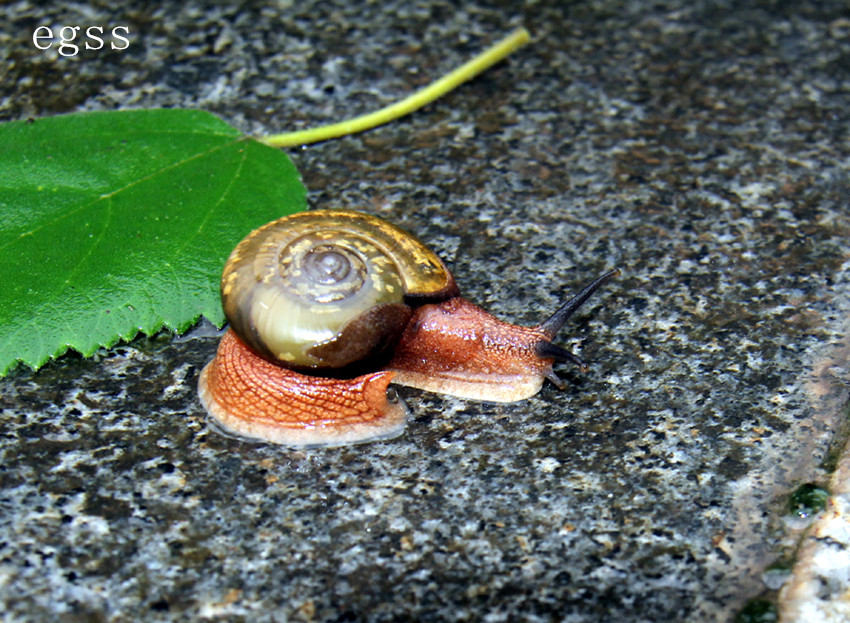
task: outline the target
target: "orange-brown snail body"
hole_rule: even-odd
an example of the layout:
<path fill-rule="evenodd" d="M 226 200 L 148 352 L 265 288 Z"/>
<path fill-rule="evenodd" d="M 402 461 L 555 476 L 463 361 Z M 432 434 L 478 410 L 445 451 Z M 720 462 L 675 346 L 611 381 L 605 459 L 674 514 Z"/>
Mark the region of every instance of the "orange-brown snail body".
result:
<path fill-rule="evenodd" d="M 234 250 L 226 264 L 221 283 L 222 304 L 230 325 L 213 360 L 202 371 L 199 383 L 200 399 L 210 415 L 226 430 L 244 436 L 291 445 L 334 445 L 392 437 L 404 430 L 407 408 L 387 391 L 390 382 L 466 398 L 499 402 L 522 400 L 539 392 L 545 378 L 562 387 L 552 368 L 554 361 L 571 361 L 584 365 L 576 356 L 550 342 L 569 316 L 604 282 L 619 272 L 615 269 L 594 280 L 541 325 L 524 327 L 507 324 L 459 296 L 459 288 L 441 260 L 414 236 L 378 218 L 354 211 L 314 210 L 279 219 L 252 232 Z"/>

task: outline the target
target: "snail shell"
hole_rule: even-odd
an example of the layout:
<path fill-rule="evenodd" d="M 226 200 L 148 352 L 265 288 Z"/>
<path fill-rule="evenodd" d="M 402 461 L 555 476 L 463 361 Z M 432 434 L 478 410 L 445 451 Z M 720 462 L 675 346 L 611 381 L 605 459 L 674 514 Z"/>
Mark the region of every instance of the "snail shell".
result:
<path fill-rule="evenodd" d="M 251 349 L 269 360 L 294 369 L 321 371 L 336 370 L 353 365 L 364 367 L 366 360 L 375 359 L 392 348 L 402 333 L 412 312 L 407 301 L 442 300 L 458 294 L 454 280 L 439 257 L 412 235 L 383 220 L 358 212 L 338 210 L 316 210 L 282 218 L 255 230 L 236 247 L 226 263 L 221 282 L 222 306 L 231 327 Z"/>
<path fill-rule="evenodd" d="M 570 361 L 586 366 L 577 356 L 550 342 L 567 319 L 603 282 L 620 273 L 615 268 L 590 283 L 541 324 L 526 328 L 506 323 L 459 296 L 457 285 L 441 260 L 413 235 L 376 217 L 345 210 L 315 210 L 279 219 L 252 232 L 237 246 L 226 263 L 221 282 L 222 304 L 231 328 L 222 339 L 217 354 L 201 373 L 198 390 L 204 407 L 221 428 L 237 435 L 291 445 L 336 445 L 392 437 L 404 430 L 408 412 L 388 385 L 393 382 L 466 398 L 499 402 L 522 400 L 538 392 L 546 378 L 563 388 L 552 368 L 554 361 Z"/>

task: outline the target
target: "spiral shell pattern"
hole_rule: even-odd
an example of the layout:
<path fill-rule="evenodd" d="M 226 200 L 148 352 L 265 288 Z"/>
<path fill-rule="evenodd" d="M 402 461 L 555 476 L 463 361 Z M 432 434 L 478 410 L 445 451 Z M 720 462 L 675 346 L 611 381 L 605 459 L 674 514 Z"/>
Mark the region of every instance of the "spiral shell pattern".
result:
<path fill-rule="evenodd" d="M 223 309 L 230 325 L 248 346 L 263 357 L 289 367 L 315 369 L 344 367 L 394 345 L 412 313 L 408 305 L 411 300 L 441 300 L 457 294 L 457 287 L 441 260 L 414 236 L 378 218 L 354 211 L 336 210 L 315 210 L 281 218 L 253 231 L 234 250 L 226 264 L 221 283 Z"/>

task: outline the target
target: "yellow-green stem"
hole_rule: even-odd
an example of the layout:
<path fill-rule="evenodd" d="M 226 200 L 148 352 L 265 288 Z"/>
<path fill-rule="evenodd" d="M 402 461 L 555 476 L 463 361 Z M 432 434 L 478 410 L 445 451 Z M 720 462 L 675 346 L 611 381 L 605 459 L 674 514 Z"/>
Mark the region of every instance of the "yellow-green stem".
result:
<path fill-rule="evenodd" d="M 530 40 L 530 35 L 526 29 L 520 27 L 504 39 L 455 70 L 402 100 L 374 112 L 341 122 L 306 130 L 284 133 L 257 139 L 273 147 L 293 147 L 322 141 L 364 131 L 395 120 L 424 106 L 484 71 Z"/>

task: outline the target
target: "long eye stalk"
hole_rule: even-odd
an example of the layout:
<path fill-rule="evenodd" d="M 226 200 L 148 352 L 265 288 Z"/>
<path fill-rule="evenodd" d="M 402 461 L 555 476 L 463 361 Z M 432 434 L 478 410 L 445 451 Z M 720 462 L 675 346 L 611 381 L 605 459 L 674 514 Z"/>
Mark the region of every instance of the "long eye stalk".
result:
<path fill-rule="evenodd" d="M 609 280 L 620 275 L 620 268 L 614 268 L 597 278 L 586 286 L 577 294 L 566 302 L 544 322 L 537 326 L 537 329 L 544 333 L 550 340 L 554 337 L 573 313 L 600 287 Z M 562 357 L 555 355 L 548 355 L 557 359 L 562 359 Z M 570 356 L 564 360 L 573 360 Z"/>
<path fill-rule="evenodd" d="M 535 327 L 550 340 L 554 338 L 557 333 L 571 316 L 599 287 L 612 278 L 619 276 L 620 270 L 615 268 L 597 278 L 586 286 L 577 294 L 567 301 L 553 314 L 546 321 Z M 576 364 L 585 372 L 588 368 L 588 364 L 568 350 L 549 341 L 541 341 L 536 346 L 536 353 L 541 358 L 564 362 L 571 362 Z M 553 373 L 550 370 L 546 377 L 562 390 L 565 383 Z"/>

